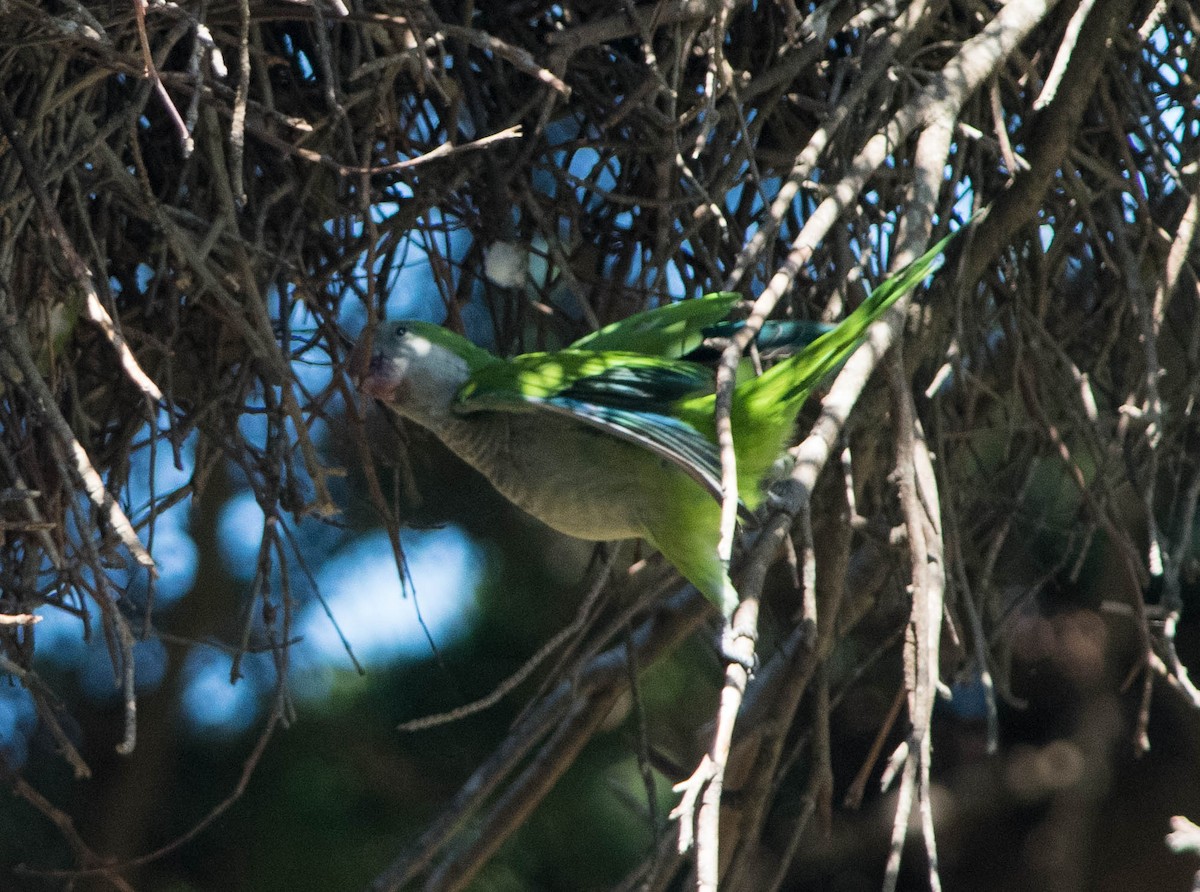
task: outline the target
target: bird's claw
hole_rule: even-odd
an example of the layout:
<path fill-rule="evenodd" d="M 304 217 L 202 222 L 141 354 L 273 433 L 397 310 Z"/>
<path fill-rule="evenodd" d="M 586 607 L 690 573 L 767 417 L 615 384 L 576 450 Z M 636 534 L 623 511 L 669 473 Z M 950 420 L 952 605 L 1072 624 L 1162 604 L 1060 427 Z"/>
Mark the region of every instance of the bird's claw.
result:
<path fill-rule="evenodd" d="M 726 623 L 723 628 L 718 646 L 722 659 L 727 663 L 732 663 L 741 666 L 749 675 L 753 676 L 759 667 L 759 661 L 754 646 L 757 641 L 757 630 L 752 627 L 736 627 L 730 624 Z M 742 644 L 742 640 L 748 640 L 750 644 L 749 650 Z"/>
<path fill-rule="evenodd" d="M 774 481 L 766 492 L 766 502 L 769 509 L 773 511 L 785 511 L 795 515 L 799 507 L 803 505 L 806 493 L 802 483 L 789 477 Z"/>

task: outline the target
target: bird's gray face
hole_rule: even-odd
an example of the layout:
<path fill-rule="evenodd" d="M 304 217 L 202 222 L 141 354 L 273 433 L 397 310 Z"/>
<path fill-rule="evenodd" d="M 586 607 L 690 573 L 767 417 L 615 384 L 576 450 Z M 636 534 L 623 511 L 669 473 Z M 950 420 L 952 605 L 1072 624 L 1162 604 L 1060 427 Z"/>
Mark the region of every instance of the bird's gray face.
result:
<path fill-rule="evenodd" d="M 371 345 L 369 357 L 356 356 L 352 361 L 352 367 L 356 369 L 359 392 L 380 400 L 405 414 L 419 416 L 431 411 L 441 411 L 446 409 L 471 373 L 464 358 L 419 333 L 420 323 L 386 322 L 378 329 Z M 356 352 L 366 345 L 361 340 Z"/>

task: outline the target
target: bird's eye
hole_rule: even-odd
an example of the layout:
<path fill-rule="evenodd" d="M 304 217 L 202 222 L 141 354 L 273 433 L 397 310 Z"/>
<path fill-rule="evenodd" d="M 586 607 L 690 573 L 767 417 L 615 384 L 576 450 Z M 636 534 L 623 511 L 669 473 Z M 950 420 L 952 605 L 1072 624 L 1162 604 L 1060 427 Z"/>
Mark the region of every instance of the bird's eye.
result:
<path fill-rule="evenodd" d="M 405 336 L 408 332 L 408 327 L 402 323 L 395 326 L 394 331 L 394 336 L 398 338 Z"/>

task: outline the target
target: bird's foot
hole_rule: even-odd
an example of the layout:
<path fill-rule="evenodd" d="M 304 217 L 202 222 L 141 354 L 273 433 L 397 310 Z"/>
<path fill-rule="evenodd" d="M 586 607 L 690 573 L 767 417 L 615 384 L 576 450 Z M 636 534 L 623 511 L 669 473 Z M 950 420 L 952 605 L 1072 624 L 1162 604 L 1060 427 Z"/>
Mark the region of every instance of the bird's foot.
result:
<path fill-rule="evenodd" d="M 724 662 L 737 664 L 743 668 L 752 677 L 760 666 L 755 647 L 758 637 L 756 627 L 739 627 L 726 622 L 723 627 L 718 645 L 718 649 Z"/>
<path fill-rule="evenodd" d="M 802 483 L 789 477 L 773 482 L 767 490 L 766 497 L 766 503 L 771 511 L 784 511 L 794 516 L 806 502 L 808 494 Z"/>

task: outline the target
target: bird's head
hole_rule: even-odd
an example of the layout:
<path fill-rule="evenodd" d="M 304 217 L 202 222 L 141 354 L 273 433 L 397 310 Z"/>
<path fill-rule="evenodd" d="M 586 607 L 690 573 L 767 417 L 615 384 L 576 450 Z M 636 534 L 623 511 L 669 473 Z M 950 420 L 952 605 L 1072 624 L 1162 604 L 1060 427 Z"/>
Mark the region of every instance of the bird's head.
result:
<path fill-rule="evenodd" d="M 494 361 L 492 355 L 445 328 L 429 323 L 416 321 L 387 322 L 381 324 L 370 340 L 366 334 L 359 342 L 351 359 L 351 368 L 360 392 L 383 401 L 401 413 L 419 419 L 445 411 L 476 367 L 483 361 Z"/>

